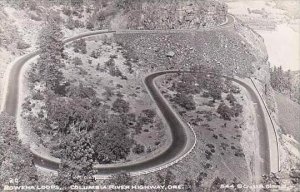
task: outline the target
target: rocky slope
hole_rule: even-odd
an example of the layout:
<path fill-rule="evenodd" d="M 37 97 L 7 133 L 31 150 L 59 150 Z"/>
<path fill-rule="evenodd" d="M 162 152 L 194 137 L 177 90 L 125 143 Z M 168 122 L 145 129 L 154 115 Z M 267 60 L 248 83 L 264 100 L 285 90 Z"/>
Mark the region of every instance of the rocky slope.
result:
<path fill-rule="evenodd" d="M 128 18 L 127 28 L 132 29 L 180 29 L 201 28 L 205 27 L 218 25 L 226 21 L 227 8 L 226 5 L 216 0 L 206 0 L 202 1 L 190 0 L 186 1 L 174 0 L 169 0 L 165 1 L 159 0 L 157 1 L 133 1 L 125 7 L 125 11 L 124 16 Z"/>

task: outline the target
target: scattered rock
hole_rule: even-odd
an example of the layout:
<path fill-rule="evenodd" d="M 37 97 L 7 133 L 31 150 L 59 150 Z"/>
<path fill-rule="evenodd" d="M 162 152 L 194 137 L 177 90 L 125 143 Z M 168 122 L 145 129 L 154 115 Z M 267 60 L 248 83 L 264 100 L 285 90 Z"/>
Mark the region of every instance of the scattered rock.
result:
<path fill-rule="evenodd" d="M 17 49 L 26 49 L 30 47 L 30 45 L 22 41 L 18 41 L 20 42 L 17 42 Z"/>
<path fill-rule="evenodd" d="M 34 20 L 35 21 L 42 21 L 42 19 L 39 14 L 38 14 L 34 12 L 30 12 L 29 15 L 30 19 Z"/>
<path fill-rule="evenodd" d="M 175 52 L 171 51 L 170 51 L 165 55 L 168 57 L 174 57 L 175 56 Z"/>

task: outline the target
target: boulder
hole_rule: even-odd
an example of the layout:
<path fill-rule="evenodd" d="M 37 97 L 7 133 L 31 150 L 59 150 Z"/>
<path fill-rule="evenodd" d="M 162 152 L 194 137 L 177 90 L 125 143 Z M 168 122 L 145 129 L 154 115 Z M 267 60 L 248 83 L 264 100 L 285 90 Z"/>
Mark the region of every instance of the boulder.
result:
<path fill-rule="evenodd" d="M 169 51 L 166 55 L 167 57 L 171 57 L 170 58 L 175 56 L 175 52 L 171 51 Z"/>

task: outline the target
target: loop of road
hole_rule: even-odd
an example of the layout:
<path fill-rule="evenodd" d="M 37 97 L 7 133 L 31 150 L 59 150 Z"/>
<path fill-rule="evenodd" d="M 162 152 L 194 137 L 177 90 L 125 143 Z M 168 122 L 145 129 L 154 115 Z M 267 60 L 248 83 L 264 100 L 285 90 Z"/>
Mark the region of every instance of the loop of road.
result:
<path fill-rule="evenodd" d="M 109 178 L 110 175 L 123 171 L 128 172 L 133 176 L 150 173 L 171 166 L 184 158 L 192 151 L 196 144 L 196 134 L 192 128 L 182 121 L 180 117 L 161 93 L 157 87 L 154 81 L 156 77 L 170 73 L 179 73 L 178 69 L 173 71 L 167 71 L 155 72 L 145 77 L 144 84 L 150 96 L 152 97 L 169 128 L 171 133 L 172 139 L 170 146 L 164 151 L 156 156 L 137 162 L 131 162 L 107 165 L 95 165 L 94 167 L 97 172 L 95 176 L 98 179 L 104 179 Z M 17 118 L 21 106 L 19 102 L 20 79 L 21 71 L 24 65 L 39 54 L 39 50 L 21 57 L 11 64 L 10 68 L 7 71 L 5 85 L 3 95 L 3 102 L 1 106 L 1 110 Z M 64 40 L 64 43 L 68 43 L 78 39 L 97 35 L 113 33 L 159 33 L 157 32 L 169 33 L 188 32 L 185 30 L 126 30 L 120 31 L 102 30 L 84 33 L 68 39 Z M 34 163 L 43 168 L 50 170 L 56 170 L 59 168 L 60 160 L 59 159 L 53 160 L 53 158 L 44 157 L 31 148 L 34 158 Z M 270 158 L 269 149 L 268 136 L 265 132 L 260 140 L 264 141 L 263 146 L 266 151 L 261 154 L 264 159 L 263 168 L 263 172 L 267 173 L 270 172 Z M 221 26 L 210 28 L 205 30 L 215 30 L 225 28 L 232 27 L 235 19 L 230 15 L 225 23 Z M 257 100 L 257 96 L 253 90 L 242 82 L 236 79 L 231 79 L 234 81 L 244 87 L 250 92 L 254 93 L 253 98 Z M 258 127 L 259 129 L 266 130 L 265 123 L 262 123 L 262 127 Z M 262 113 L 261 108 L 261 104 L 258 112 L 258 113 Z"/>

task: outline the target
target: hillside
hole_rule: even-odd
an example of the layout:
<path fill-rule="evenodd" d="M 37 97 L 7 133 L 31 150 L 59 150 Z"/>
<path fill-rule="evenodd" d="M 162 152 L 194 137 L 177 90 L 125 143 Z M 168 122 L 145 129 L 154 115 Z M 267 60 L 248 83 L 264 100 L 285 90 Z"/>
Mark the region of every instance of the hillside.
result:
<path fill-rule="evenodd" d="M 126 8 L 123 15 L 127 20 L 127 28 L 132 29 L 181 29 L 200 28 L 218 25 L 226 21 L 227 8 L 226 5 L 217 0 L 208 0 L 202 1 L 190 0 L 186 1 L 174 0 L 169 0 L 165 1 L 159 0 L 157 1 L 128 1 L 128 4 L 117 4 L 118 6 Z"/>
<path fill-rule="evenodd" d="M 203 28 L 220 24 L 226 22 L 227 6 L 220 1 L 216 0 L 194 1 L 196 0 L 186 1 L 173 0 L 165 1 L 132 1 L 120 0 L 110 1 L 102 0 L 97 2 L 89 1 L 78 1 L 79 4 L 74 3 L 75 1 L 38 1 L 0 1 L 0 20 L 1 24 L 0 35 L 0 63 L 1 71 L 0 78 L 2 79 L 8 64 L 11 63 L 14 57 L 30 51 L 34 49 L 40 29 L 44 24 L 48 14 L 58 14 L 61 18 L 61 26 L 65 38 L 72 36 L 85 31 L 110 28 L 115 29 L 178 29 Z M 196 57 L 202 63 L 205 59 L 209 63 L 215 61 L 225 66 L 228 64 L 230 68 L 224 67 L 226 69 L 238 71 L 243 74 L 247 71 L 253 74 L 258 68 L 262 69 L 256 76 L 267 76 L 267 65 L 260 63 L 265 63 L 266 52 L 261 38 L 251 30 L 237 20 L 236 29 L 236 37 L 227 33 L 222 31 L 213 33 L 199 34 L 198 45 L 193 45 L 197 35 L 193 37 L 185 37 L 182 39 L 189 39 L 188 44 L 196 48 L 206 43 L 215 49 L 208 50 L 206 58 L 200 55 L 205 52 L 200 49 Z M 235 46 L 229 50 L 220 50 L 222 46 L 230 46 L 231 41 Z M 228 42 L 222 41 L 223 35 Z M 160 48 L 163 50 L 169 50 L 163 47 Z M 242 58 L 245 54 L 245 63 Z M 228 62 L 223 56 L 229 58 Z M 227 53 L 233 56 L 226 56 Z M 206 34 L 211 37 L 206 38 Z M 212 43 L 208 42 L 213 39 Z M 195 59 L 192 63 L 196 63 Z"/>
<path fill-rule="evenodd" d="M 254 134 L 258 130 L 254 115 L 258 114 L 246 90 L 234 83 L 225 79 L 222 75 L 245 78 L 250 77 L 257 79 L 258 87 L 269 88 L 270 79 L 268 57 L 263 38 L 241 21 L 227 14 L 227 6 L 218 0 L 189 1 L 177 0 L 124 0 L 102 1 L 65 0 L 47 1 L 23 0 L 15 1 L 5 0 L 0 3 L 1 40 L 0 51 L 3 61 L 1 71 L 4 75 L 13 59 L 39 48 L 39 57 L 32 59 L 28 64 L 23 60 L 12 66 L 23 66 L 25 70 L 12 70 L 11 77 L 20 77 L 20 82 L 10 78 L 7 82 L 17 89 L 9 89 L 6 105 L 12 110 L 11 115 L 17 116 L 16 122 L 20 139 L 24 142 L 28 141 L 38 155 L 32 162 L 36 163 L 41 160 L 43 168 L 50 168 L 46 158 L 60 158 L 61 164 L 56 163 L 58 175 L 55 179 L 46 177 L 49 183 L 68 188 L 74 184 L 83 185 L 94 184 L 94 165 L 115 166 L 113 171 L 120 171 L 125 162 L 134 166 L 144 163 L 150 167 L 127 169 L 131 172 L 152 170 L 151 162 L 161 169 L 164 165 L 160 155 L 169 152 L 176 153 L 172 145 L 182 143 L 181 136 L 185 134 L 186 140 L 192 144 L 190 134 L 174 131 L 175 121 L 181 119 L 185 123 L 186 129 L 192 130 L 196 139 L 192 149 L 188 149 L 187 158 L 182 161 L 180 154 L 174 154 L 168 163 L 179 162 L 171 167 L 133 179 L 125 173 L 120 173 L 122 179 L 112 177 L 109 181 L 97 181 L 97 184 L 107 184 L 115 180 L 121 185 L 125 177 L 128 184 L 166 185 L 180 183 L 193 186 L 196 192 L 206 187 L 214 191 L 227 182 L 236 184 L 240 182 L 253 183 L 254 176 L 260 179 L 261 175 L 256 169 L 258 149 L 254 149 L 258 141 L 254 141 Z M 143 80 L 149 73 L 171 69 L 197 71 L 196 76 L 175 74 L 163 77 L 156 82 L 159 90 L 165 97 L 167 106 L 179 114 L 171 117 L 162 112 L 166 107 L 160 107 L 155 96 L 151 97 L 151 87 Z M 112 29 L 117 33 L 103 34 L 95 35 L 94 31 Z M 78 35 L 70 42 L 64 44 L 63 39 Z M 81 33 L 93 32 L 83 38 Z M 271 98 L 267 101 L 274 105 L 275 101 Z M 144 29 L 157 31 L 135 31 Z M 174 132 L 181 138 L 176 139 Z M 39 183 L 42 178 L 37 176 Z M 39 174 L 44 172 L 38 169 Z M 156 157 L 158 162 L 153 162 Z"/>
<path fill-rule="evenodd" d="M 131 53 L 132 57 L 137 57 L 139 60 L 138 66 L 140 67 L 152 70 L 165 69 L 187 69 L 192 66 L 201 64 L 219 67 L 228 75 L 236 75 L 246 77 L 253 76 L 258 74 L 257 78 L 261 79 L 259 73 L 264 74 L 268 74 L 268 66 L 265 61 L 266 53 L 263 44 L 255 34 L 251 34 L 248 30 L 247 32 L 242 31 L 243 26 L 239 26 L 239 31 L 229 30 L 224 30 L 184 33 L 169 33 L 164 34 L 160 33 L 154 34 L 119 34 L 115 35 L 118 43 L 125 47 Z M 253 41 L 253 37 L 256 37 L 255 41 Z"/>

